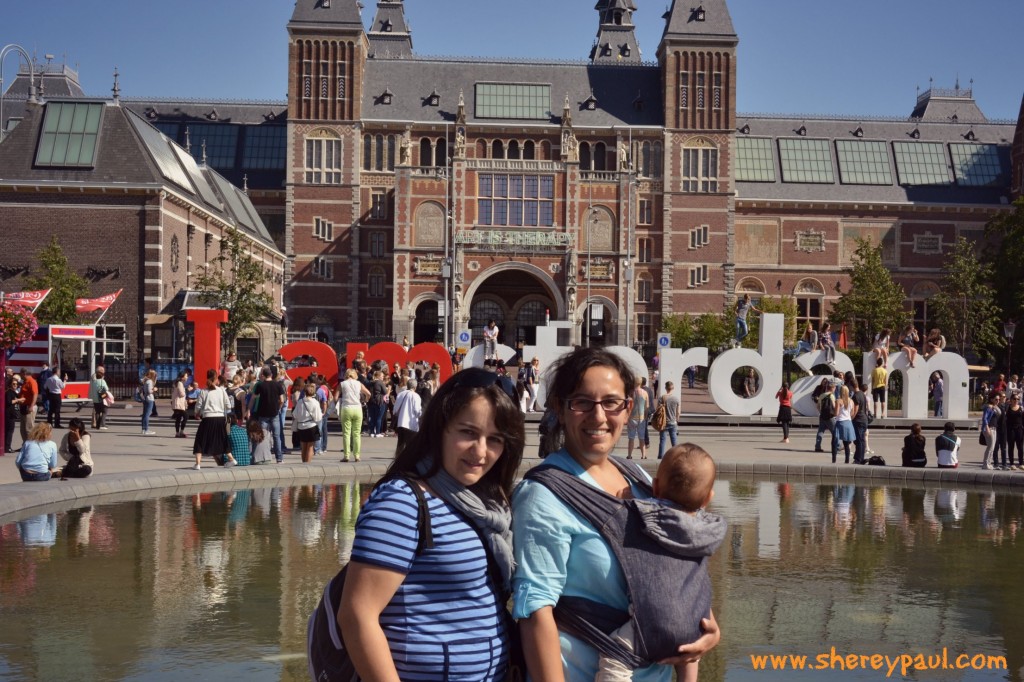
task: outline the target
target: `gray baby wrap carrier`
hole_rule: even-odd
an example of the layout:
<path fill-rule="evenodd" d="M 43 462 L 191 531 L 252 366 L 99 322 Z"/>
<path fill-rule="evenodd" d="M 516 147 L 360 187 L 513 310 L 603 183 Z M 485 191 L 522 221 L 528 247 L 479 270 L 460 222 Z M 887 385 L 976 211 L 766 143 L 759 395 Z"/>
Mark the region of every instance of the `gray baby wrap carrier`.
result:
<path fill-rule="evenodd" d="M 702 511 L 693 516 L 663 501 L 647 500 L 622 500 L 552 465 L 541 465 L 529 471 L 525 478 L 542 484 L 595 528 L 610 546 L 624 573 L 630 605 L 629 614 L 584 597 L 562 595 L 554 608 L 554 616 L 559 628 L 579 638 L 603 653 L 635 669 L 678 654 L 678 645 L 693 642 L 701 636 L 700 619 L 710 614 L 712 585 L 704 562 L 724 539 L 726 524 L 721 517 Z M 639 467 L 631 462 L 613 457 L 612 461 L 626 478 L 651 494 L 651 487 Z M 635 651 L 631 652 L 609 634 L 632 618 L 635 636 Z"/>

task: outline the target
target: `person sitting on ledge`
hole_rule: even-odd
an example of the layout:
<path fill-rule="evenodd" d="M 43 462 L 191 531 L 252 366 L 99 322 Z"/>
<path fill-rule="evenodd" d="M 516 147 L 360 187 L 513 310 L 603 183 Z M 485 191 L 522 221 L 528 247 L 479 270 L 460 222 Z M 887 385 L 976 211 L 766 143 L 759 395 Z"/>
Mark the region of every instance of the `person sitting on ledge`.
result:
<path fill-rule="evenodd" d="M 68 426 L 68 431 L 64 436 L 59 447 L 59 454 L 66 464 L 60 472 L 61 478 L 86 478 L 92 474 L 94 465 L 90 450 L 91 437 L 86 431 L 84 422 L 77 417 L 70 420 Z"/>
<path fill-rule="evenodd" d="M 944 426 L 944 432 L 936 438 L 935 444 L 938 468 L 958 468 L 958 452 L 961 445 L 961 438 L 955 434 L 955 424 L 952 422 L 946 422 Z"/>
<path fill-rule="evenodd" d="M 932 328 L 925 340 L 925 348 L 924 357 L 928 359 L 942 351 L 946 345 L 946 341 L 938 328 Z"/>
<path fill-rule="evenodd" d="M 52 427 L 44 422 L 34 426 L 28 434 L 16 459 L 15 463 L 24 482 L 46 481 L 50 480 L 54 471 L 57 467 L 57 457 L 58 453 L 56 444 L 50 440 L 52 433 Z"/>
<path fill-rule="evenodd" d="M 926 438 L 923 436 L 921 424 L 915 422 L 911 427 L 911 433 L 906 436 L 904 440 L 904 446 L 902 452 L 902 467 L 922 468 L 927 466 L 926 445 Z"/>

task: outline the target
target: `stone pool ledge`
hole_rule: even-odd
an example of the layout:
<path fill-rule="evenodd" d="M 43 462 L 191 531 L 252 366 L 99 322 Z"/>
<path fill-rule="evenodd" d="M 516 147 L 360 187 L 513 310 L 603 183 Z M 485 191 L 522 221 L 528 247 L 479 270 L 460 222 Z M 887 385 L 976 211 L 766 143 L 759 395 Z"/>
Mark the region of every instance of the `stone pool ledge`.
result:
<path fill-rule="evenodd" d="M 324 463 L 269 465 L 226 468 L 212 466 L 196 472 L 190 468 L 103 474 L 85 479 L 0 485 L 0 525 L 32 515 L 48 513 L 91 504 L 133 501 L 158 497 L 240 489 L 356 481 L 371 482 L 384 474 L 389 462 L 385 460 L 371 460 L 360 463 Z M 757 482 L 761 481 L 835 485 L 869 485 L 911 488 L 956 488 L 972 491 L 1010 493 L 1024 493 L 1024 472 L 1005 471 L 987 471 L 972 467 L 950 470 L 850 465 L 734 462 L 725 461 L 718 464 L 718 476 L 724 480 Z M 634 460 L 653 475 L 659 465 L 656 459 Z M 527 457 L 520 468 L 520 476 L 542 460 Z"/>

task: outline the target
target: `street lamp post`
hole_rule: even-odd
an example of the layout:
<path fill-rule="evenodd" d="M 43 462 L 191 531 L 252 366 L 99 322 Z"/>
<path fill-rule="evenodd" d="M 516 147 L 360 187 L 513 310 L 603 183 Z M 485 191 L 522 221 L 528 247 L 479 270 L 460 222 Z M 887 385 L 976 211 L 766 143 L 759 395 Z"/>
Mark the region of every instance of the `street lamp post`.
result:
<path fill-rule="evenodd" d="M 1007 374 L 1012 376 L 1012 353 L 1013 339 L 1016 329 L 1016 325 L 1014 321 L 1011 320 L 1004 323 L 1003 327 L 1004 335 L 1008 343 L 1008 357 Z"/>
<path fill-rule="evenodd" d="M 10 52 L 15 51 L 19 52 L 24 59 L 29 69 L 29 90 L 28 103 L 34 103 L 38 102 L 35 81 L 35 73 L 32 59 L 28 52 L 20 46 L 15 44 L 9 44 L 0 49 L 0 141 L 2 141 L 6 133 L 6 126 L 3 117 L 3 108 L 4 92 L 2 72 L 3 61 Z"/>

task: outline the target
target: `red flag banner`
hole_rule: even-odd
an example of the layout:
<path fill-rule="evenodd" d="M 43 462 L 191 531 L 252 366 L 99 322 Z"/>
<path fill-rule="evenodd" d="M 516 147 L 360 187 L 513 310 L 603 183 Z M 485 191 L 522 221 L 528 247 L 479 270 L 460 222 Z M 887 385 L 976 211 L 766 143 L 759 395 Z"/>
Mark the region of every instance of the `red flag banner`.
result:
<path fill-rule="evenodd" d="M 35 311 L 53 289 L 45 289 L 47 290 L 27 291 L 5 294 L 4 301 L 30 308 Z"/>
<path fill-rule="evenodd" d="M 89 312 L 108 310 L 124 289 L 102 297 L 93 299 L 82 298 L 75 301 L 76 311 L 78 314 Z"/>

